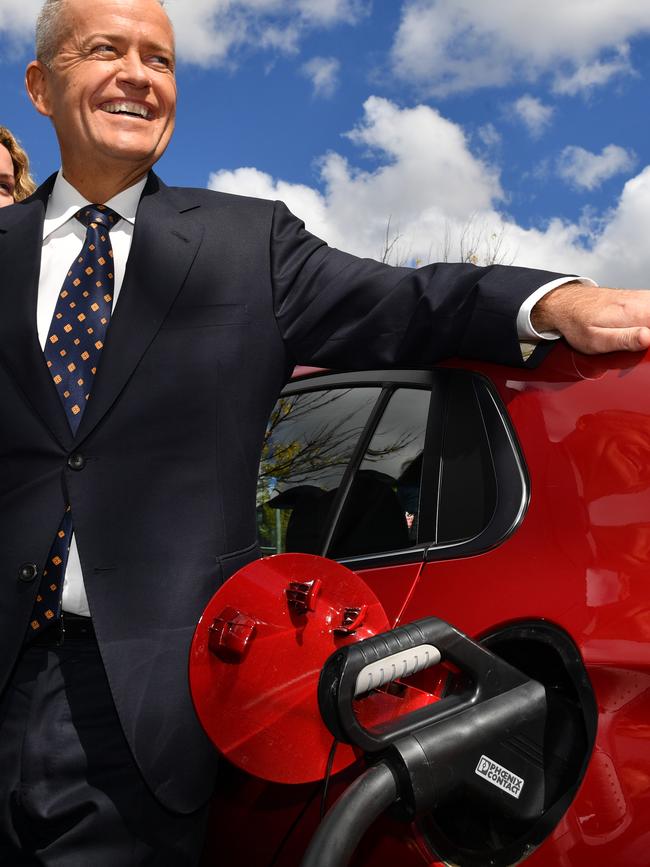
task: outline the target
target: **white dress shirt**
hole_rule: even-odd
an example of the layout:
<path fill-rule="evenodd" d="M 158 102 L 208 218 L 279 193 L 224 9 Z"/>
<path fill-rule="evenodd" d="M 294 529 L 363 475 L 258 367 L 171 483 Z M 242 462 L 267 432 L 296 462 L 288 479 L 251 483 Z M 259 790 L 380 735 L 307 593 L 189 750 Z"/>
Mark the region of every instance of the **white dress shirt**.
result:
<path fill-rule="evenodd" d="M 79 255 L 86 236 L 86 229 L 74 216 L 83 207 L 91 203 L 67 182 L 60 170 L 47 205 L 43 233 L 43 243 L 37 307 L 37 325 L 40 344 L 44 347 L 59 294 L 71 263 Z M 138 204 L 146 182 L 146 177 L 104 204 L 120 215 L 121 219 L 109 232 L 114 256 L 113 311 L 118 301 L 132 240 Z M 90 613 L 76 541 L 73 534 L 64 582 L 62 602 L 64 611 L 88 617 Z M 556 339 L 560 335 L 552 333 L 538 334 L 531 324 L 530 314 L 534 305 L 545 293 L 575 278 L 559 278 L 539 288 L 521 306 L 517 319 L 517 329 L 524 357 L 530 353 L 538 341 L 544 339 Z M 578 278 L 581 282 L 597 285 L 586 278 Z"/>
<path fill-rule="evenodd" d="M 59 172 L 47 205 L 43 233 L 43 243 L 37 307 L 37 326 L 39 339 L 42 349 L 45 344 L 58 297 L 71 264 L 80 252 L 86 237 L 86 227 L 73 217 L 82 207 L 91 204 L 72 187 Z M 109 232 L 113 250 L 114 274 L 113 311 L 118 301 L 132 240 L 138 204 L 146 182 L 146 177 L 105 203 L 122 218 Z M 73 535 L 64 581 L 62 604 L 64 611 L 86 616 L 90 614 L 76 541 Z"/>

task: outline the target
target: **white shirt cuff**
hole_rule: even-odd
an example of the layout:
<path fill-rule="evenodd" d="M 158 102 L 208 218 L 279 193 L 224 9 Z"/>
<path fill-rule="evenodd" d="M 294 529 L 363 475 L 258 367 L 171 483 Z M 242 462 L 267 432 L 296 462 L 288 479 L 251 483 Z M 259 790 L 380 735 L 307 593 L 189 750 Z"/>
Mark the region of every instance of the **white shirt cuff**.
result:
<path fill-rule="evenodd" d="M 591 286 L 598 286 L 596 282 L 589 278 L 581 277 L 561 277 L 545 284 L 532 293 L 523 303 L 519 311 L 516 322 L 518 337 L 520 341 L 529 342 L 535 342 L 541 340 L 557 340 L 561 335 L 557 332 L 537 332 L 534 328 L 531 321 L 531 313 L 534 306 L 541 298 L 552 290 L 567 283 L 576 282 Z"/>

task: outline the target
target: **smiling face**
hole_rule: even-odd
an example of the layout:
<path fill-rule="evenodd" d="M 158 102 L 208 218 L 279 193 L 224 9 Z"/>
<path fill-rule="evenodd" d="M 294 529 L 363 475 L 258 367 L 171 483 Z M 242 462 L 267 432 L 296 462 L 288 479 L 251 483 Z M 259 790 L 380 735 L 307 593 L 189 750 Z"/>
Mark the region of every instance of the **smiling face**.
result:
<path fill-rule="evenodd" d="M 15 185 L 13 161 L 7 148 L 0 144 L 0 207 L 14 204 L 14 193 Z"/>
<path fill-rule="evenodd" d="M 36 108 L 52 119 L 60 145 L 64 175 L 80 191 L 94 179 L 103 178 L 108 186 L 123 189 L 145 174 L 164 152 L 173 131 L 176 101 L 176 86 L 174 72 L 174 39 L 169 19 L 156 0 L 96 0 L 91 4 L 84 0 L 66 0 L 60 45 L 49 68 L 37 60 L 30 64 L 27 71 L 27 87 Z"/>

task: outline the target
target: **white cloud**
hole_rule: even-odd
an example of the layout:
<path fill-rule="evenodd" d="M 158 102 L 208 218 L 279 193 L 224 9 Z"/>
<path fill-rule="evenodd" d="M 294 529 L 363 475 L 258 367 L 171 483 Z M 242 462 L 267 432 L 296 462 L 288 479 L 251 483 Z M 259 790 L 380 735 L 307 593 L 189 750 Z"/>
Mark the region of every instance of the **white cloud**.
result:
<path fill-rule="evenodd" d="M 207 66 L 216 66 L 235 59 L 239 48 L 249 47 L 274 50 L 290 54 L 296 52 L 305 33 L 316 28 L 329 27 L 340 23 L 355 24 L 367 10 L 367 0 L 191 0 L 167 0 L 166 7 L 175 26 L 179 59 Z"/>
<path fill-rule="evenodd" d="M 533 138 L 539 138 L 550 123 L 554 112 L 553 107 L 543 104 L 539 99 L 528 94 L 526 94 L 513 103 L 513 108 L 516 115 L 524 124 Z"/>
<path fill-rule="evenodd" d="M 489 210 L 492 202 L 501 200 L 502 192 L 496 170 L 471 154 L 462 129 L 428 106 L 402 109 L 385 99 L 371 97 L 365 102 L 363 119 L 347 136 L 366 153 L 371 152 L 380 160 L 380 166 L 372 172 L 356 168 L 338 153 L 330 152 L 321 158 L 318 165 L 323 192 L 303 186 L 275 180 L 253 168 L 216 172 L 210 176 L 209 187 L 222 190 L 284 199 L 307 223 L 310 230 L 324 237 L 332 244 L 364 255 L 377 256 L 381 251 L 389 218 L 394 230 L 410 240 L 416 255 L 435 244 L 442 234 L 448 221 L 462 223 L 472 214 Z"/>
<path fill-rule="evenodd" d="M 502 136 L 496 128 L 493 123 L 489 122 L 481 127 L 476 131 L 481 141 L 486 147 L 490 148 L 498 146 L 501 142 Z"/>
<path fill-rule="evenodd" d="M 179 59 L 204 66 L 216 66 L 231 62 L 236 57 L 238 50 L 245 47 L 277 51 L 290 54 L 297 51 L 302 37 L 311 30 L 341 24 L 355 24 L 370 10 L 370 0 L 166 0 L 165 6 L 175 26 Z M 29 47 L 33 40 L 33 28 L 42 0 L 0 0 L 0 38 Z"/>
<path fill-rule="evenodd" d="M 42 4 L 42 0 L 20 0 L 20 2 L 13 2 L 12 1 L 0 3 L 0 29 L 13 31 L 19 33 L 26 33 L 32 31 L 39 10 Z"/>
<path fill-rule="evenodd" d="M 650 212 L 650 166 L 647 166 L 635 177 L 626 183 L 616 209 L 600 234 L 595 240 L 593 251 L 594 271 L 601 275 L 601 282 L 616 286 L 643 287 L 648 286 L 648 275 L 650 271 L 650 253 L 647 240 L 650 229 L 648 216 Z"/>
<path fill-rule="evenodd" d="M 0 0 L 0 38 L 4 35 L 7 39 L 8 45 L 2 45 L 2 52 L 6 61 L 8 54 L 12 54 L 17 50 L 33 45 L 34 37 L 34 27 L 37 16 L 43 0 Z"/>
<path fill-rule="evenodd" d="M 556 219 L 543 230 L 527 230 L 510 225 L 508 235 L 510 243 L 517 249 L 517 263 L 537 267 L 546 267 L 592 277 L 605 286 L 647 287 L 650 270 L 650 250 L 647 239 L 650 228 L 650 166 L 646 166 L 638 175 L 627 182 L 615 207 L 595 221 L 587 217 L 580 223 L 569 223 Z"/>
<path fill-rule="evenodd" d="M 581 147 L 571 146 L 565 147 L 559 158 L 557 167 L 559 176 L 577 188 L 587 190 L 593 190 L 597 188 L 605 181 L 618 174 L 631 171 L 636 163 L 636 158 L 634 153 L 614 144 L 610 144 L 604 148 L 600 154 L 592 153 Z"/>
<path fill-rule="evenodd" d="M 361 17 L 368 13 L 370 8 L 368 0 L 298 0 L 297 6 L 302 16 L 305 20 L 323 25 L 329 25 L 343 22 L 354 24 Z"/>
<path fill-rule="evenodd" d="M 553 87 L 555 93 L 573 96 L 579 93 L 587 93 L 595 87 L 603 86 L 616 76 L 635 74 L 629 58 L 629 46 L 622 46 L 614 58 L 610 60 L 598 60 L 580 65 L 570 74 L 557 74 Z"/>
<path fill-rule="evenodd" d="M 295 213 L 304 219 L 309 229 L 332 244 L 360 255 L 380 256 L 385 247 L 387 226 L 390 219 L 389 239 L 398 238 L 393 251 L 395 260 L 436 260 L 448 249 L 452 259 L 458 258 L 463 237 L 466 247 L 476 248 L 480 259 L 502 238 L 502 252 L 506 262 L 589 276 L 606 285 L 646 286 L 650 269 L 650 247 L 646 242 L 650 227 L 650 165 L 626 183 L 619 201 L 613 210 L 596 218 L 587 214 L 577 223 L 554 219 L 542 228 L 523 228 L 499 212 L 504 197 L 496 168 L 472 155 L 462 129 L 426 105 L 403 110 L 385 99 L 372 97 L 365 102 L 363 119 L 349 136 L 365 153 L 370 148 L 381 164 L 373 171 L 360 170 L 337 153 L 328 153 L 319 161 L 320 189 L 276 179 L 252 167 L 212 173 L 209 187 L 240 194 L 283 199 Z"/>
<path fill-rule="evenodd" d="M 534 81 L 541 73 L 551 73 L 557 80 L 557 88 L 572 92 L 607 81 L 612 75 L 632 71 L 626 54 L 628 40 L 650 32 L 650 4 L 645 0 L 549 0 L 543 3 L 514 2 L 503 0 L 404 0 L 400 26 L 393 45 L 393 68 L 398 75 L 437 96 L 520 80 Z M 605 61 L 602 56 L 616 52 L 616 58 Z"/>
<path fill-rule="evenodd" d="M 330 98 L 334 95 L 339 83 L 338 77 L 340 69 L 340 63 L 336 58 L 330 57 L 313 57 L 300 68 L 303 74 L 310 79 L 312 83 L 314 96 L 318 96 L 326 98 Z"/>

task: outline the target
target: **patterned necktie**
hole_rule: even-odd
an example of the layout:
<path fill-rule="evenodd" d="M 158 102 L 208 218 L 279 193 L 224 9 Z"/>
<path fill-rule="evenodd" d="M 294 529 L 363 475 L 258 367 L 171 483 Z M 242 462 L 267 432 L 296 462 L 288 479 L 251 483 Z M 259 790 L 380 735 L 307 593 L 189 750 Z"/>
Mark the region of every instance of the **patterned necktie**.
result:
<path fill-rule="evenodd" d="M 102 205 L 91 205 L 82 209 L 74 216 L 88 228 L 82 250 L 70 267 L 58 298 L 44 351 L 45 358 L 65 410 L 72 432 L 76 433 L 91 392 L 111 314 L 114 287 L 113 256 L 109 231 L 120 219 L 119 215 Z M 68 505 L 51 548 L 42 576 L 27 635 L 27 640 L 60 618 L 63 582 L 73 529 L 72 514 Z"/>

